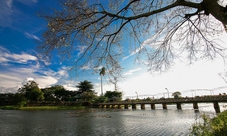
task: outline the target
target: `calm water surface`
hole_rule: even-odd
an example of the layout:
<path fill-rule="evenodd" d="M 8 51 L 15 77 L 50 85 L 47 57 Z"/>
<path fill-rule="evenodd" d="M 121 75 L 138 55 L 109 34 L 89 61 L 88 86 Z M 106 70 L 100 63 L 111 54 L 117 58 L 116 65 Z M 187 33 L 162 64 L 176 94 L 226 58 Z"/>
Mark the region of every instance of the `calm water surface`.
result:
<path fill-rule="evenodd" d="M 189 133 L 189 129 L 194 122 L 196 118 L 199 118 L 202 112 L 196 113 L 190 108 L 185 105 L 183 110 L 176 110 L 176 106 L 168 106 L 168 110 L 159 109 L 157 105 L 156 110 L 151 110 L 149 107 L 144 110 L 136 109 L 138 110 L 127 109 L 129 110 L 119 109 L 99 109 L 77 110 L 45 111 L 29 111 L 7 110 L 0 110 L 0 136 L 85 136 L 83 135 L 90 136 L 128 136 L 126 135 L 133 136 L 184 136 Z M 215 114 L 213 108 L 206 105 L 204 107 L 200 106 L 202 110 L 211 114 Z"/>

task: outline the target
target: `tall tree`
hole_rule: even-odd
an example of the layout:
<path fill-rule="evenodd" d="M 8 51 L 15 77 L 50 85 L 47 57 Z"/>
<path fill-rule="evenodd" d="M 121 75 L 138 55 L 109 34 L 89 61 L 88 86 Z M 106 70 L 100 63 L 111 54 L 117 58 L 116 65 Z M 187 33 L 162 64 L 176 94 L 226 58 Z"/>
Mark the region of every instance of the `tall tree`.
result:
<path fill-rule="evenodd" d="M 36 101 L 42 100 L 44 99 L 43 92 L 39 89 L 38 84 L 34 81 L 30 81 L 23 86 L 23 87 L 18 89 L 18 93 L 22 94 L 23 95 L 24 95 L 27 100 Z"/>
<path fill-rule="evenodd" d="M 50 55 L 53 51 L 57 50 L 61 57 L 66 59 L 70 56 L 76 61 L 75 69 L 78 66 L 88 66 L 95 69 L 102 65 L 108 69 L 110 74 L 114 74 L 122 70 L 119 60 L 126 59 L 129 55 L 129 48 L 131 51 L 131 55 L 137 54 L 139 59 L 146 59 L 138 62 L 143 62 L 148 66 L 150 70 L 164 70 L 168 69 L 175 59 L 186 54 L 186 58 L 189 58 L 190 63 L 194 60 L 205 58 L 212 59 L 218 56 L 225 56 L 224 49 L 216 39 L 220 35 L 225 31 L 227 23 L 227 8 L 224 4 L 224 0 L 140 0 L 111 0 L 107 2 L 106 0 L 97 1 L 81 0 L 71 0 L 62 2 L 62 8 L 53 9 L 53 14 L 46 15 L 42 15 L 48 22 L 47 30 L 43 34 L 43 43 L 39 46 L 41 51 L 46 54 Z M 76 50 L 79 55 L 74 55 Z M 127 39 L 127 43 L 123 42 Z"/>
<path fill-rule="evenodd" d="M 105 67 L 101 67 L 103 68 L 101 69 L 99 74 L 101 77 L 101 94 L 103 97 L 103 90 L 102 77 L 103 76 L 106 74 L 106 70 Z"/>
<path fill-rule="evenodd" d="M 82 81 L 84 82 L 79 82 L 77 86 L 75 87 L 79 88 L 80 93 L 81 91 L 81 96 L 84 102 L 85 101 L 91 101 L 95 96 L 94 87 L 93 89 L 93 84 L 90 82 L 86 80 Z"/>

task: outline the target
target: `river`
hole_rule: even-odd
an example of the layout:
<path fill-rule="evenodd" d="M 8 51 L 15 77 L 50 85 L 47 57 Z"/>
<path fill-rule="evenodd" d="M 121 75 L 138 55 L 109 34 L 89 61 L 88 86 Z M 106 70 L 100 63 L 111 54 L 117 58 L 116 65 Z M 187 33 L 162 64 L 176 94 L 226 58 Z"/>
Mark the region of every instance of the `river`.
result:
<path fill-rule="evenodd" d="M 144 110 L 139 109 L 139 105 L 136 110 L 128 109 L 96 109 L 74 110 L 34 111 L 6 110 L 0 110 L 0 136 L 108 136 L 168 136 L 185 136 L 189 134 L 189 130 L 192 125 L 200 116 L 204 112 L 210 115 L 215 115 L 212 105 L 203 104 L 205 105 L 200 105 L 200 112 L 196 112 L 192 109 L 192 105 L 182 105 L 183 110 L 177 110 L 175 105 L 168 106 L 168 110 L 163 110 L 160 105 L 155 107 L 158 109 L 152 110 L 148 107 Z M 221 108 L 221 112 L 225 109 Z"/>

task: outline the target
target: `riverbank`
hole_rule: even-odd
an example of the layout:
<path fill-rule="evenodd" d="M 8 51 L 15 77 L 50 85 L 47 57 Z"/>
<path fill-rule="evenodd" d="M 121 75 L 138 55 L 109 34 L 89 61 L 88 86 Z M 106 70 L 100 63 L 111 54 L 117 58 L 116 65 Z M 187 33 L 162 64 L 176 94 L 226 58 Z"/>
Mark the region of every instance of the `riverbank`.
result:
<path fill-rule="evenodd" d="M 75 110 L 88 108 L 85 106 L 23 106 L 25 107 L 17 106 L 0 106 L 0 109 L 5 110 Z"/>

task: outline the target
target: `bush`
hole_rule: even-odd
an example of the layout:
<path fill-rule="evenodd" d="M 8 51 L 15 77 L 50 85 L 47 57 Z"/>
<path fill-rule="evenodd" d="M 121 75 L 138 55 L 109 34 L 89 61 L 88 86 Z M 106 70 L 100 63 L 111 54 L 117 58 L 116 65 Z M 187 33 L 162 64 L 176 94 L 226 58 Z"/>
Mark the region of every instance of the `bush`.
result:
<path fill-rule="evenodd" d="M 212 119 L 208 116 L 204 114 L 203 116 L 202 114 L 202 122 L 196 122 L 192 127 L 190 130 L 190 132 L 189 136 L 227 136 L 227 110 L 217 115 L 219 116 L 215 117 Z"/>

